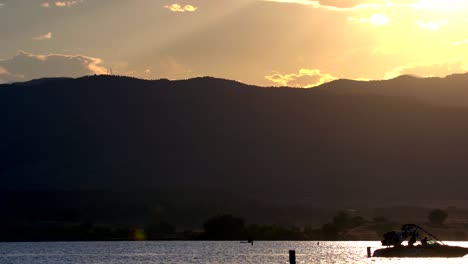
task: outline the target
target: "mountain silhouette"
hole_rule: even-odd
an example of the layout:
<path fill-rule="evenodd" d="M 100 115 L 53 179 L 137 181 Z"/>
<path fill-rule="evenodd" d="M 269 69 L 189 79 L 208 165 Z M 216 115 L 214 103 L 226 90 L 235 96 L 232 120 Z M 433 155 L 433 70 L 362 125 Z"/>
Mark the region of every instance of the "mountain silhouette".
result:
<path fill-rule="evenodd" d="M 380 81 L 370 81 L 366 82 L 347 80 L 337 80 L 321 85 L 319 89 L 331 89 L 338 93 L 351 94 L 355 93 L 364 94 L 371 94 L 389 96 L 412 97 L 423 102 L 444 106 L 459 107 L 468 107 L 468 90 L 465 88 L 468 81 L 468 74 L 454 74 L 443 78 L 437 77 L 425 78 L 409 75 L 403 75 L 390 80 Z"/>
<path fill-rule="evenodd" d="M 89 76 L 76 79 L 66 78 L 45 79 L 22 83 L 0 85 L 0 112 L 2 123 L 0 131 L 0 163 L 1 189 L 11 191 L 37 191 L 41 190 L 74 191 L 105 190 L 115 192 L 150 192 L 173 197 L 221 204 L 225 197 L 250 201 L 265 201 L 283 204 L 313 204 L 319 207 L 356 200 L 372 206 L 376 201 L 437 200 L 466 199 L 468 143 L 468 92 L 465 87 L 468 82 L 468 73 L 440 78 L 420 78 L 404 76 L 390 80 L 365 82 L 346 80 L 337 80 L 312 89 L 278 88 L 259 87 L 228 80 L 206 77 L 175 81 L 162 79 L 153 81 L 114 76 Z"/>

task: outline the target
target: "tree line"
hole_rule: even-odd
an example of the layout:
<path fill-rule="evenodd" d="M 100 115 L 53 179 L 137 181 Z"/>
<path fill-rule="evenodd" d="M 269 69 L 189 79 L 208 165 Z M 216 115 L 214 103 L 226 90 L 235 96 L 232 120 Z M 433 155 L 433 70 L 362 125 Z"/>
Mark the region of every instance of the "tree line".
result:
<path fill-rule="evenodd" d="M 351 214 L 346 211 L 340 211 L 327 223 L 317 228 L 307 225 L 301 228 L 293 225 L 246 224 L 245 220 L 239 217 L 228 214 L 212 216 L 203 223 L 203 231 L 197 231 L 189 230 L 181 231 L 169 223 L 156 221 L 142 227 L 136 227 L 109 225 L 95 225 L 89 222 L 77 224 L 43 223 L 39 225 L 28 224 L 8 225 L 0 227 L 0 241 L 95 241 L 160 240 L 305 240 L 349 240 L 360 239 L 349 235 L 349 230 L 365 225 L 376 233 L 376 238 L 388 231 L 398 228 L 401 223 L 395 223 L 383 217 L 376 217 L 371 220 L 367 220 L 360 216 Z M 442 226 L 448 215 L 445 210 L 435 209 L 428 213 L 429 225 Z"/>

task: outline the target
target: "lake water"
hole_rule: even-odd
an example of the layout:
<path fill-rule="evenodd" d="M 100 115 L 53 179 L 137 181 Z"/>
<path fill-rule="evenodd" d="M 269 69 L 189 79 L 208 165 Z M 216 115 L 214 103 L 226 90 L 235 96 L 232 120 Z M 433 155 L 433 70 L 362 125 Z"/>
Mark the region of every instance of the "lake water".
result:
<path fill-rule="evenodd" d="M 28 243 L 0 243 L 0 263 L 83 263 L 107 264 L 112 263 L 240 263 L 289 263 L 289 249 L 296 249 L 297 263 L 372 263 L 442 263 L 447 264 L 468 263 L 468 257 L 448 259 L 397 259 L 367 258 L 366 249 L 369 245 L 375 249 L 380 247 L 380 242 L 373 241 L 369 242 L 320 242 L 320 246 L 315 242 L 269 242 L 257 241 L 253 246 L 236 242 L 173 241 L 169 242 L 154 242 L 50 242 Z M 468 242 L 446 242 L 450 245 L 456 245 L 468 247 Z"/>

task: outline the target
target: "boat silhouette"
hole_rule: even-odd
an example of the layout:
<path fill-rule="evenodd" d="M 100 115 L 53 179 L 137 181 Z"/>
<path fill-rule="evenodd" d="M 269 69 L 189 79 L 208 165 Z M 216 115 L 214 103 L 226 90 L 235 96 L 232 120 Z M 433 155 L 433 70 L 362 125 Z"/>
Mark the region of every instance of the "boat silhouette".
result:
<path fill-rule="evenodd" d="M 382 246 L 386 246 L 388 247 L 375 250 L 372 257 L 395 257 L 399 258 L 414 257 L 440 257 L 444 258 L 457 257 L 462 257 L 468 254 L 468 248 L 456 246 L 450 246 L 443 243 L 442 241 L 432 234 L 418 226 L 413 224 L 407 224 L 402 226 L 401 231 L 393 231 L 385 233 L 382 241 Z M 420 244 L 414 245 L 418 236 L 419 238 L 422 232 L 427 235 L 422 239 Z M 406 246 L 401 243 L 408 239 L 408 243 Z"/>

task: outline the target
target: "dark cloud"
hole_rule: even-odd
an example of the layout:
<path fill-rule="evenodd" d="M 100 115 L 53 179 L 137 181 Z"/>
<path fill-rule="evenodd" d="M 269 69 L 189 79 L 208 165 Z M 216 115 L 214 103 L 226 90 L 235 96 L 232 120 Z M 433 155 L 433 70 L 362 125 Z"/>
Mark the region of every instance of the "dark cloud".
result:
<path fill-rule="evenodd" d="M 101 59 L 80 55 L 71 55 L 57 54 L 41 55 L 31 54 L 20 50 L 12 59 L 0 60 L 0 82 L 8 82 L 23 81 L 45 77 L 77 77 L 92 74 L 102 74 L 106 73 L 106 69 L 101 66 L 102 61 Z"/>

